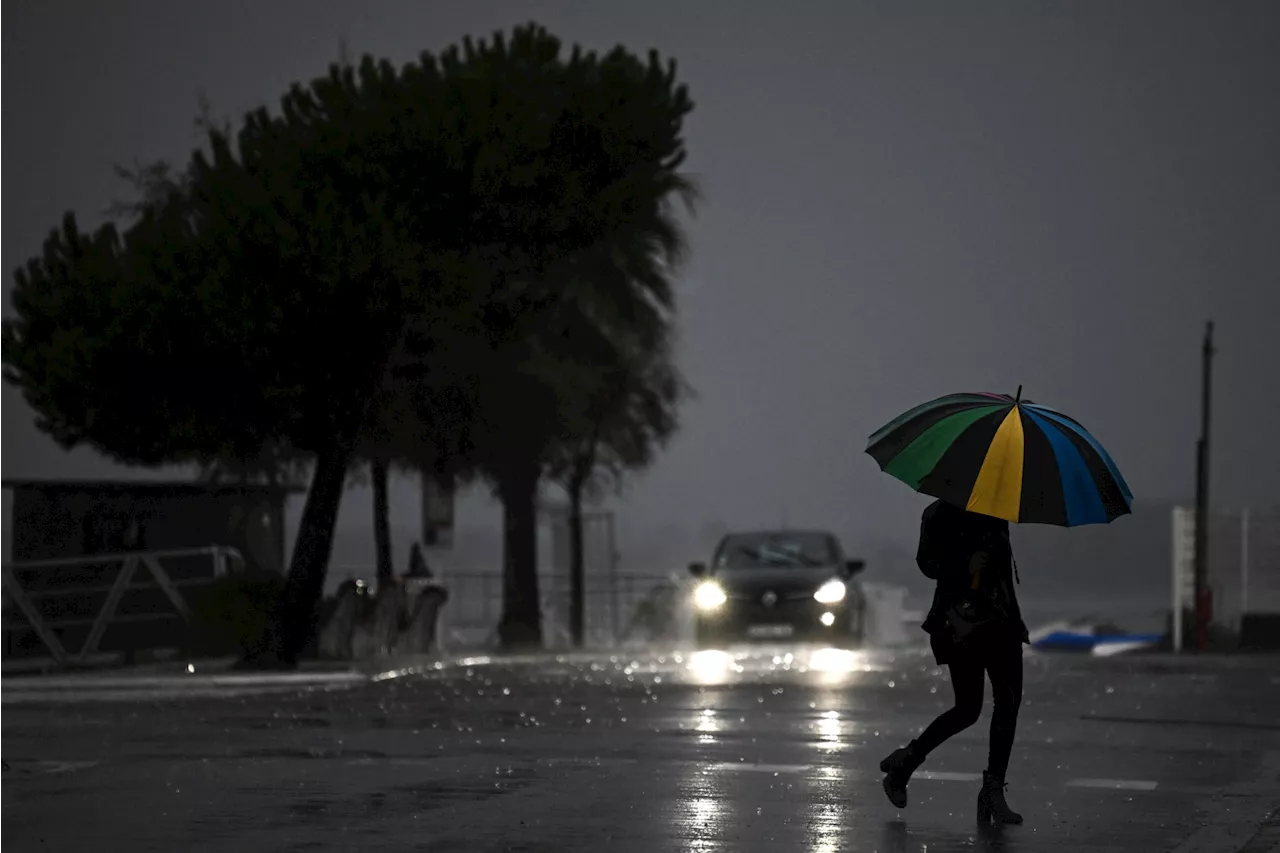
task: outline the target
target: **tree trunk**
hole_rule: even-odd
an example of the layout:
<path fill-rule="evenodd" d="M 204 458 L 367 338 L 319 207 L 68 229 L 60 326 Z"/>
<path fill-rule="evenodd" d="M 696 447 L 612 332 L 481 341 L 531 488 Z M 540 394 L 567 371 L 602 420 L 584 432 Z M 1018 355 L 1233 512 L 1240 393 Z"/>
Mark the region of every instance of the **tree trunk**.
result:
<path fill-rule="evenodd" d="M 333 529 L 343 490 L 350 454 L 349 449 L 333 448 L 318 457 L 314 476 L 307 496 L 282 599 L 261 646 L 247 656 L 244 664 L 251 667 L 267 668 L 272 667 L 293 668 L 316 632 L 316 622 L 332 547 Z"/>
<path fill-rule="evenodd" d="M 388 466 L 384 460 L 374 459 L 371 463 L 371 475 L 373 492 L 374 532 L 376 560 L 376 575 L 381 591 L 393 580 L 393 563 L 390 540 L 388 486 Z"/>
<path fill-rule="evenodd" d="M 537 465 L 509 469 L 499 486 L 499 494 L 503 503 L 504 525 L 503 586 L 503 610 L 498 630 L 500 644 L 505 649 L 542 648 L 542 636 L 539 588 L 537 572 L 537 516 L 536 499 L 540 472 Z"/>
<path fill-rule="evenodd" d="M 569 500 L 568 528 L 569 538 L 570 612 L 570 629 L 574 646 L 580 648 L 584 645 L 585 629 L 585 577 L 584 538 L 582 508 L 582 494 L 585 484 L 585 479 L 576 476 L 571 479 L 567 489 Z"/>

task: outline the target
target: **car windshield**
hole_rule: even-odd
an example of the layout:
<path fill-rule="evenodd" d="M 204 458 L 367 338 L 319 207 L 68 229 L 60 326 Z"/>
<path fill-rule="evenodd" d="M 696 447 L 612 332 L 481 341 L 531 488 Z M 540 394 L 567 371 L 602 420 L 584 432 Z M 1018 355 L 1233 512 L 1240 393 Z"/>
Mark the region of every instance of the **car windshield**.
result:
<path fill-rule="evenodd" d="M 830 565 L 837 562 L 836 548 L 832 536 L 822 533 L 762 533 L 730 535 L 722 541 L 715 558 L 715 568 L 720 569 L 742 569 L 796 566 L 801 567 L 812 567 Z"/>

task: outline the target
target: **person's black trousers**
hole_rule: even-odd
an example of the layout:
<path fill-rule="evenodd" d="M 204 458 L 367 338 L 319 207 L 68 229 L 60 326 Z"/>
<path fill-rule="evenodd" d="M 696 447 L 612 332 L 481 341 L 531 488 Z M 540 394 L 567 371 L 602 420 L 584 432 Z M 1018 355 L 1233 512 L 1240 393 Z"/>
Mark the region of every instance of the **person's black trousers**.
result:
<path fill-rule="evenodd" d="M 951 737 L 977 722 L 982 710 L 985 678 L 990 678 L 993 691 L 993 705 L 987 773 L 999 779 L 1005 778 L 1015 737 L 1017 720 L 1022 694 L 1023 673 L 1022 644 L 1018 633 L 1001 626 L 991 626 L 979 629 L 968 642 L 952 651 L 948 663 L 956 704 L 933 721 L 916 741 L 916 748 L 922 758 Z"/>

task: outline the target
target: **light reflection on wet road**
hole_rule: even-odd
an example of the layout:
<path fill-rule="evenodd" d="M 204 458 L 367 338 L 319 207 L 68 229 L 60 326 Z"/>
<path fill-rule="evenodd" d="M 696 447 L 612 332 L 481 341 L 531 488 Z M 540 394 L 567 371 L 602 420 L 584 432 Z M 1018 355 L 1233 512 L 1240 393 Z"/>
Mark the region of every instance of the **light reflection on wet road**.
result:
<path fill-rule="evenodd" d="M 731 651 L 592 654 L 500 660 L 479 657 L 408 669 L 363 686 L 256 694 L 242 683 L 222 699 L 206 693 L 188 700 L 86 701 L 5 705 L 4 841 L 22 849 L 223 850 L 689 850 L 712 851 L 1167 850 L 1193 836 L 1188 853 L 1217 826 L 1247 834 L 1280 799 L 1280 690 L 1266 661 L 1197 664 L 1029 656 L 1020 737 L 1010 774 L 1010 803 L 1027 815 L 1027 826 L 980 834 L 973 823 L 975 778 L 985 764 L 986 719 L 936 752 L 911 787 L 911 806 L 898 813 L 882 795 L 876 763 L 950 703 L 950 683 L 926 653 L 770 647 Z"/>

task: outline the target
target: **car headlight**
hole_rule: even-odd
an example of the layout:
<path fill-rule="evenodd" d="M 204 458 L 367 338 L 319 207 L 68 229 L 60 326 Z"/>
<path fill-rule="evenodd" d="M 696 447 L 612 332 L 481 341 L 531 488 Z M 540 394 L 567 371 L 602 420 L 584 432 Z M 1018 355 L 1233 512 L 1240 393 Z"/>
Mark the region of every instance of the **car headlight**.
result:
<path fill-rule="evenodd" d="M 833 579 L 823 584 L 814 594 L 814 599 L 820 603 L 829 604 L 840 602 L 846 597 L 846 586 L 842 581 Z"/>
<path fill-rule="evenodd" d="M 698 609 L 707 611 L 716 609 L 725 603 L 727 597 L 720 585 L 713 581 L 705 581 L 697 586 L 694 591 L 694 602 Z"/>

